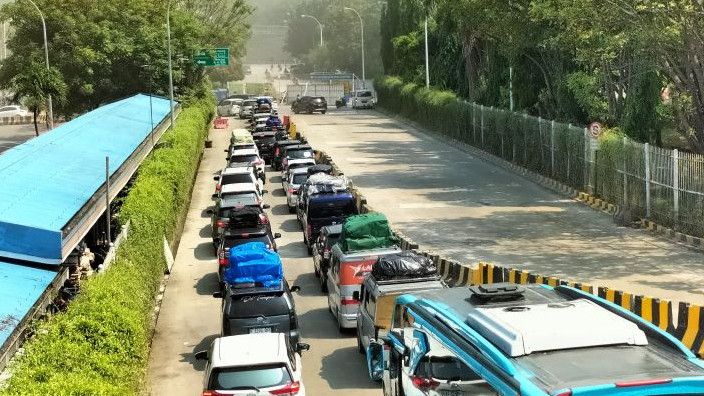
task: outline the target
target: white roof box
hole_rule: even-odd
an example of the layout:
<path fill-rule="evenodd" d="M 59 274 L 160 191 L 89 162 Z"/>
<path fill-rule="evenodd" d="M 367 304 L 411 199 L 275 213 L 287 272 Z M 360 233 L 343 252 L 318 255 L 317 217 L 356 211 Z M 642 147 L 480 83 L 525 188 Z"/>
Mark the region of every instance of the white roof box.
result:
<path fill-rule="evenodd" d="M 633 323 L 587 300 L 579 299 L 577 300 L 545 304 L 487 308 L 475 308 L 468 314 L 466 322 L 506 354 L 512 357 L 524 356 L 534 352 L 613 345 L 648 345 L 645 334 Z"/>

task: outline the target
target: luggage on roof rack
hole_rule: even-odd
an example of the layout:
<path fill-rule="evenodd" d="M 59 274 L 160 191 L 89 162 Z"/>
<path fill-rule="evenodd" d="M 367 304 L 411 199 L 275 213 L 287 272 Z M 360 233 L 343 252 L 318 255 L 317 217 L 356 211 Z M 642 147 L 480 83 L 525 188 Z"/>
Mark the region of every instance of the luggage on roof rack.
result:
<path fill-rule="evenodd" d="M 275 252 L 268 249 L 264 243 L 258 242 L 251 242 L 230 249 L 229 254 L 229 265 L 225 271 L 223 279 L 228 284 L 236 286 L 239 285 L 246 285 L 266 287 L 279 287 L 283 280 L 283 266 L 279 255 Z"/>
<path fill-rule="evenodd" d="M 344 252 L 362 250 L 368 250 L 392 247 L 398 243 L 398 239 L 393 233 L 389 225 L 386 217 L 381 213 L 374 213 L 365 214 L 352 216 L 346 219 L 343 225 L 339 243 L 340 249 Z"/>
<path fill-rule="evenodd" d="M 324 173 L 330 175 L 332 174 L 332 166 L 325 164 L 317 164 L 307 168 L 308 175 L 311 176 L 315 174 L 322 173 Z"/>
<path fill-rule="evenodd" d="M 392 280 L 406 278 L 420 278 L 437 277 L 437 268 L 431 259 L 411 251 L 404 251 L 397 254 L 393 254 L 379 257 L 376 263 L 373 265 L 371 273 L 374 278 L 378 280 Z"/>
<path fill-rule="evenodd" d="M 310 176 L 306 182 L 309 186 L 307 190 L 308 195 L 312 195 L 324 193 L 331 193 L 348 191 L 350 184 L 349 180 L 344 176 L 334 176 L 324 173 L 317 173 Z"/>
<path fill-rule="evenodd" d="M 260 218 L 262 211 L 258 207 L 252 206 L 243 206 L 230 211 L 228 226 L 232 229 L 249 228 L 257 228 L 260 224 Z"/>

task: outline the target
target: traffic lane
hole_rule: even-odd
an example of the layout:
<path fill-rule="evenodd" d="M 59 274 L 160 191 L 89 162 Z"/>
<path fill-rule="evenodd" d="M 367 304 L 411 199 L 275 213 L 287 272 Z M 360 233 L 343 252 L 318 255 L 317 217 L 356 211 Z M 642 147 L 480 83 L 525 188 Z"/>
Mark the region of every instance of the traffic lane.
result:
<path fill-rule="evenodd" d="M 301 291 L 294 294 L 302 341 L 310 344 L 312 349 L 302 354 L 303 376 L 307 394 L 314 395 L 329 395 L 338 390 L 344 390 L 346 394 L 363 396 L 380 394 L 380 387 L 369 379 L 364 358 L 357 350 L 355 334 L 351 332 L 342 334 L 338 330 L 335 320 L 328 310 L 327 298 L 320 290 L 318 280 L 314 274 L 312 257 L 308 255 L 303 239 L 302 231 L 295 214 L 288 213 L 285 193 L 281 185 L 280 172 L 271 171 L 267 172 L 267 189 L 270 193 L 265 200 L 271 205 L 271 219 L 273 231 L 281 233 L 282 237 L 277 240 L 278 251 L 282 258 L 285 276 L 291 285 L 300 285 Z"/>
<path fill-rule="evenodd" d="M 24 124 L 22 125 L 0 125 L 0 153 L 7 150 L 28 140 L 35 137 L 34 124 Z M 46 131 L 45 125 L 39 124 L 40 133 Z"/>
<path fill-rule="evenodd" d="M 294 115 L 294 121 L 314 147 L 326 151 L 363 192 L 371 206 L 385 213 L 398 228 L 422 246 L 464 263 L 488 261 L 545 275 L 552 275 L 579 281 L 591 281 L 632 292 L 676 300 L 704 303 L 704 264 L 701 253 L 630 228 L 616 226 L 610 217 L 554 193 L 520 176 L 484 161 L 396 120 L 373 111 L 330 110 L 326 115 Z"/>
<path fill-rule="evenodd" d="M 211 130 L 210 137 L 214 147 L 204 150 L 194 186 L 190 204 L 172 272 L 167 282 L 151 347 L 149 369 L 149 384 L 151 393 L 157 395 L 194 395 L 202 393 L 204 362 L 195 360 L 193 356 L 195 352 L 208 349 L 213 340 L 221 334 L 220 300 L 212 297 L 212 293 L 218 290 L 217 264 L 211 240 L 210 216 L 206 212 L 213 204 L 212 195 L 214 188 L 213 176 L 224 166 L 224 151 L 229 143 L 228 135 L 225 130 Z"/>

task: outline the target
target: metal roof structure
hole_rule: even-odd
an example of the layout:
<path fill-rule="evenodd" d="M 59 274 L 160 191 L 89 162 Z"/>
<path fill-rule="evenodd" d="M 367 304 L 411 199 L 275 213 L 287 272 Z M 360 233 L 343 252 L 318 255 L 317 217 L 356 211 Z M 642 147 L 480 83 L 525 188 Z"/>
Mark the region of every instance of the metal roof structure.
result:
<path fill-rule="evenodd" d="M 4 345 L 17 326 L 31 309 L 50 284 L 58 276 L 57 272 L 12 264 L 0 261 L 0 346 Z"/>
<path fill-rule="evenodd" d="M 152 135 L 155 127 L 164 122 L 170 111 L 169 100 L 158 97 L 151 97 L 140 94 L 104 106 L 78 117 L 46 133 L 0 155 L 0 257 L 4 257 L 48 264 L 60 264 L 72 251 L 104 210 L 106 156 L 110 161 L 111 199 L 124 186 L 159 137 Z"/>

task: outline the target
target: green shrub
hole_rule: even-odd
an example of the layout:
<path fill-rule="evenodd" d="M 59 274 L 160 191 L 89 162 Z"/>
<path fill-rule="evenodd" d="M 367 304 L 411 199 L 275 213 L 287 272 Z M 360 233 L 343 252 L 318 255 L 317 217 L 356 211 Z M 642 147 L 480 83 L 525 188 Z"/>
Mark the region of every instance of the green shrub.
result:
<path fill-rule="evenodd" d="M 163 145 L 145 160 L 119 214 L 122 222 L 131 221 L 130 236 L 119 250 L 116 260 L 108 271 L 85 282 L 78 297 L 70 304 L 68 310 L 39 325 L 37 335 L 25 344 L 25 354 L 11 367 L 13 375 L 0 393 L 8 395 L 127 395 L 140 393 L 144 388 L 151 333 L 151 320 L 154 302 L 165 266 L 162 250 L 162 234 L 173 240 L 177 225 L 185 213 L 203 142 L 207 133 L 214 106 L 214 99 L 210 96 L 191 102 L 180 114 L 172 131 L 165 134 L 162 139 Z"/>

